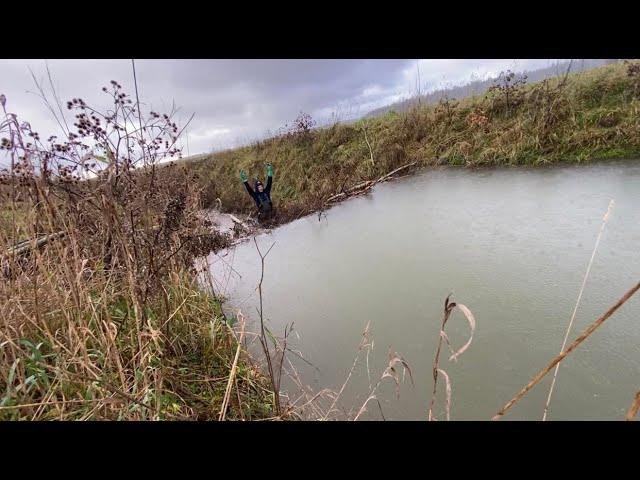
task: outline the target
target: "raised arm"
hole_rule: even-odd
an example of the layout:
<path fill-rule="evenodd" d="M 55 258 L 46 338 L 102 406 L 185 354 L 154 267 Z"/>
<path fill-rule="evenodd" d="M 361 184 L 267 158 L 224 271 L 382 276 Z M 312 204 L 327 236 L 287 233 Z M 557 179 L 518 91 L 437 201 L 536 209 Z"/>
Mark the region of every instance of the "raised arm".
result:
<path fill-rule="evenodd" d="M 249 185 L 248 181 L 243 181 L 244 185 L 246 188 L 248 192 L 251 196 L 253 198 L 255 197 L 255 193 L 251 186 Z"/>
<path fill-rule="evenodd" d="M 273 174 L 273 168 L 272 166 L 269 162 L 267 165 L 267 183 L 265 189 L 266 193 L 269 194 L 272 186 Z"/>
<path fill-rule="evenodd" d="M 251 187 L 248 182 L 248 178 L 245 172 L 241 170 L 240 174 L 240 178 L 244 185 L 246 189 L 254 201 L 255 201 L 255 193 L 253 189 Z"/>

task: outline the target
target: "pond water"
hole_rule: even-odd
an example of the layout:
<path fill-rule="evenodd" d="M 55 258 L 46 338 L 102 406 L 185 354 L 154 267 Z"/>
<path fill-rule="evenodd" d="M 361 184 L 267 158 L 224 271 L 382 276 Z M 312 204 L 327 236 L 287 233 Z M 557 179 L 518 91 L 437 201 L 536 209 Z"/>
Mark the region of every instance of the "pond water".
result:
<path fill-rule="evenodd" d="M 440 364 L 452 381 L 451 420 L 487 420 L 559 352 L 603 218 L 611 198 L 616 202 L 600 241 L 569 341 L 617 301 L 638 279 L 640 272 L 640 161 L 617 161 L 585 166 L 477 170 L 441 168 L 377 186 L 371 194 L 347 201 L 330 209 L 320 220 L 315 214 L 256 237 L 262 252 L 274 245 L 266 259 L 263 285 L 264 313 L 272 330 L 281 334 L 286 324 L 295 323 L 291 342 L 316 368 L 291 356 L 305 383 L 317 390 L 327 387 L 338 391 L 351 367 L 363 330 L 369 321 L 374 347 L 368 361 L 374 384 L 386 365 L 389 347 L 403 356 L 411 367 L 414 385 L 406 377 L 397 399 L 393 382 L 385 378 L 379 397 L 385 419 L 425 420 L 433 386 L 432 363 L 438 341 L 444 298 L 453 292 L 453 300 L 465 304 L 474 314 L 478 325 L 471 345 L 455 364 L 448 361 L 447 349 Z M 548 417 L 552 420 L 622 419 L 640 385 L 640 293 L 624 305 L 561 365 Z M 218 291 L 228 296 L 228 310 L 242 310 L 256 329 L 260 259 L 252 240 L 208 257 Z M 514 420 L 540 420 L 551 379 L 550 374 L 503 418 Z M 357 367 L 339 404 L 346 410 L 359 407 L 369 393 L 369 380 L 364 359 Z M 455 348 L 467 341 L 469 326 L 459 311 L 450 318 L 446 330 Z M 437 418 L 444 418 L 444 384 L 439 384 Z M 363 419 L 383 419 L 377 404 L 371 403 Z"/>

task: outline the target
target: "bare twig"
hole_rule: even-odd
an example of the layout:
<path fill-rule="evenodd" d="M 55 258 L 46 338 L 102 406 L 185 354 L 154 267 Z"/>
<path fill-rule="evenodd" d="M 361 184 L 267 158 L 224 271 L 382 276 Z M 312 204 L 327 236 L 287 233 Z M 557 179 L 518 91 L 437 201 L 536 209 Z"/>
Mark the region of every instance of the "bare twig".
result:
<path fill-rule="evenodd" d="M 259 292 L 259 300 L 260 306 L 259 311 L 261 334 L 259 338 L 267 363 L 269 375 L 273 391 L 275 405 L 277 415 L 281 414 L 280 398 L 279 391 L 276 387 L 276 379 L 269 347 L 266 338 L 265 328 L 264 324 L 263 307 L 262 285 L 264 278 L 264 263 L 265 259 L 275 244 L 275 241 L 263 256 L 257 243 L 256 237 L 254 237 L 254 242 L 261 260 L 261 274 L 259 283 L 257 288 Z"/>

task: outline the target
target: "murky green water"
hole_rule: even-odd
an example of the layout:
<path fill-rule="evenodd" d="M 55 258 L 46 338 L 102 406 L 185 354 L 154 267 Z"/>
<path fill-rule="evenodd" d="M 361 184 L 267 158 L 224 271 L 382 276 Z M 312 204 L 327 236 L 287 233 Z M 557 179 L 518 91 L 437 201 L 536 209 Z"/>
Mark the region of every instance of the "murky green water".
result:
<path fill-rule="evenodd" d="M 431 368 L 437 341 L 444 297 L 451 292 L 474 312 L 478 325 L 472 346 L 457 363 L 442 362 L 453 384 L 452 420 L 487 420 L 559 351 L 609 199 L 615 199 L 615 207 L 600 242 L 570 340 L 607 309 L 638 280 L 640 270 L 640 161 L 607 163 L 594 166 L 471 171 L 459 169 L 437 170 L 378 186 L 369 197 L 356 198 L 333 208 L 319 222 L 317 215 L 301 219 L 257 238 L 263 251 L 276 242 L 266 261 L 264 284 L 264 308 L 271 328 L 280 333 L 287 323 L 296 322 L 293 342 L 320 371 L 296 362 L 307 385 L 339 389 L 350 368 L 365 325 L 370 321 L 375 347 L 369 360 L 373 378 L 377 378 L 384 368 L 389 346 L 402 355 L 411 365 L 416 387 L 406 381 L 397 400 L 391 382 L 382 389 L 382 408 L 386 419 L 425 419 L 432 388 Z M 640 385 L 640 295 L 629 301 L 561 365 L 549 416 L 550 420 L 622 419 Z M 210 257 L 218 288 L 230 297 L 229 307 L 240 308 L 255 322 L 260 264 L 253 242 L 246 242 L 222 257 Z M 540 420 L 551 379 L 550 375 L 504 418 Z M 370 389 L 364 362 L 358 367 L 341 403 L 347 409 L 360 406 Z M 466 341 L 468 326 L 459 312 L 450 321 L 446 329 L 455 346 Z M 372 403 L 366 419 L 381 419 L 378 407 Z"/>

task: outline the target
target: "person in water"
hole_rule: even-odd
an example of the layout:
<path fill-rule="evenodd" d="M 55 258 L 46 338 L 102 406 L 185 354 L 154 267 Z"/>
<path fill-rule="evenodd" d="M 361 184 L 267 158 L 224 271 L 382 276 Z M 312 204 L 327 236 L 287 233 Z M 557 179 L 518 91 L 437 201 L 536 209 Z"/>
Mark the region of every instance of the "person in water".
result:
<path fill-rule="evenodd" d="M 254 201 L 258 210 L 258 219 L 262 221 L 272 217 L 274 209 L 270 195 L 272 185 L 273 173 L 273 168 L 269 162 L 266 167 L 267 179 L 266 187 L 257 179 L 256 179 L 253 190 L 248 182 L 248 177 L 244 171 L 240 171 L 240 177 L 250 195 Z"/>

